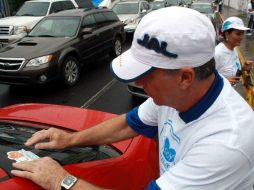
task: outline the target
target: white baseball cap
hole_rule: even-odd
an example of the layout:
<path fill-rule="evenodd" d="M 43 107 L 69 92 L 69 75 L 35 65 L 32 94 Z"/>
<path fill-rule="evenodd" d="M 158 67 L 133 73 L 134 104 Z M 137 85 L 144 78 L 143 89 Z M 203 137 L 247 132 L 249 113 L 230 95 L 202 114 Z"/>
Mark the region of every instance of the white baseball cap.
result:
<path fill-rule="evenodd" d="M 152 12 L 143 17 L 141 21 L 138 25 L 134 34 L 131 48 L 113 60 L 111 64 L 111 71 L 118 80 L 124 82 L 131 82 L 139 79 L 146 74 L 150 72 L 155 68 L 170 69 L 179 69 L 186 66 L 189 67 L 197 67 L 206 63 L 214 57 L 215 45 L 215 31 L 212 22 L 204 15 L 192 9 L 181 7 L 167 7 Z"/>
<path fill-rule="evenodd" d="M 243 22 L 242 19 L 241 19 L 237 17 L 231 17 L 227 18 L 223 23 L 222 30 L 222 32 L 226 32 L 224 31 L 231 29 L 246 30 L 250 30 L 250 28 L 245 27 Z"/>

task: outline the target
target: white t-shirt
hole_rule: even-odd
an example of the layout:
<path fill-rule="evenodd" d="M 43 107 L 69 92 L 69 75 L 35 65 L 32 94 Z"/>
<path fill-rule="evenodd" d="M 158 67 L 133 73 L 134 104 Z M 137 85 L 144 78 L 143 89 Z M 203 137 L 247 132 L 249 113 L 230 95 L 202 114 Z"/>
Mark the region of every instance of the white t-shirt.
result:
<path fill-rule="evenodd" d="M 248 11 L 254 8 L 251 7 L 253 6 L 251 5 L 253 4 L 249 3 L 247 8 L 247 12 L 250 13 L 254 13 L 254 11 Z"/>
<path fill-rule="evenodd" d="M 215 49 L 215 56 L 216 68 L 220 74 L 227 78 L 230 77 L 235 76 L 238 69 L 241 70 L 241 66 L 240 62 L 236 48 L 235 47 L 233 51 L 227 48 L 224 43 L 223 44 L 222 42 L 218 44 Z"/>
<path fill-rule="evenodd" d="M 221 189 L 226 190 L 251 190 L 254 183 L 254 149 L 253 145 L 254 137 L 254 115 L 252 110 L 243 98 L 234 90 L 226 79 L 216 74 L 216 79 L 206 96 L 196 105 L 187 112 L 181 113 L 174 109 L 166 106 L 157 106 L 151 98 L 142 104 L 139 108 L 128 113 L 126 117 L 129 125 L 136 131 L 149 137 L 153 137 L 158 133 L 159 145 L 160 169 L 161 176 L 156 181 L 151 183 L 148 189 L 175 190 L 198 190 L 202 189 L 209 190 Z"/>

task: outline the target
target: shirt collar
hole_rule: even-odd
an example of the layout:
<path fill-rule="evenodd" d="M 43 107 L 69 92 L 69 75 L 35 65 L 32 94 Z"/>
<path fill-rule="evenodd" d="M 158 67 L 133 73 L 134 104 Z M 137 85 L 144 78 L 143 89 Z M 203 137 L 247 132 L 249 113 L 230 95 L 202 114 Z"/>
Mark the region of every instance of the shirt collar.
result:
<path fill-rule="evenodd" d="M 224 85 L 222 77 L 219 75 L 217 71 L 215 73 L 215 79 L 212 85 L 204 97 L 195 105 L 187 111 L 185 112 L 180 112 L 179 115 L 182 120 L 186 123 L 188 123 L 195 120 L 200 117 L 203 113 L 205 113 L 215 101 L 219 95 Z"/>

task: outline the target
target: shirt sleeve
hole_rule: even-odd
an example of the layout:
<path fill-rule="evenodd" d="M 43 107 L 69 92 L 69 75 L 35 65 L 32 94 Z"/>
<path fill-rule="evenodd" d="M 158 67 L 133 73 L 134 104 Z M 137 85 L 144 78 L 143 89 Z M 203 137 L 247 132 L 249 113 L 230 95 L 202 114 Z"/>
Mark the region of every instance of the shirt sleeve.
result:
<path fill-rule="evenodd" d="M 159 186 L 157 185 L 156 181 L 153 180 L 153 182 L 152 180 L 146 190 L 161 190 Z"/>
<path fill-rule="evenodd" d="M 132 129 L 138 133 L 150 138 L 151 138 L 155 137 L 158 131 L 157 122 L 157 115 L 156 111 L 155 106 L 153 103 L 152 99 L 149 98 L 148 100 L 143 103 L 140 107 L 136 107 L 126 114 L 126 119 L 128 124 Z"/>
<path fill-rule="evenodd" d="M 219 71 L 217 72 L 221 72 L 224 62 L 225 62 L 221 48 L 221 45 L 220 44 L 216 46 L 215 51 L 215 55 L 216 69 Z"/>
<path fill-rule="evenodd" d="M 156 184 L 158 185 L 161 190 L 177 190 L 182 189 L 189 190 L 189 189 L 193 190 L 206 189 L 204 190 L 225 189 L 241 189 L 240 184 L 244 178 L 249 175 L 250 169 L 250 162 L 241 152 L 236 149 L 225 146 L 221 144 L 206 144 L 209 142 L 203 142 L 195 145 L 177 164 L 170 168 L 156 180 Z M 248 187 L 252 187 L 252 180 L 249 180 L 249 184 L 244 184 Z M 236 180 L 238 183 L 237 185 Z"/>
<path fill-rule="evenodd" d="M 216 67 L 217 71 L 225 77 L 231 77 L 235 75 L 237 69 L 236 68 L 234 61 L 235 53 L 234 51 L 232 52 L 227 51 L 224 44 L 222 42 L 216 46 L 215 51 L 215 57 Z"/>
<path fill-rule="evenodd" d="M 249 13 L 252 8 L 251 2 L 250 4 L 249 2 L 247 9 Z"/>

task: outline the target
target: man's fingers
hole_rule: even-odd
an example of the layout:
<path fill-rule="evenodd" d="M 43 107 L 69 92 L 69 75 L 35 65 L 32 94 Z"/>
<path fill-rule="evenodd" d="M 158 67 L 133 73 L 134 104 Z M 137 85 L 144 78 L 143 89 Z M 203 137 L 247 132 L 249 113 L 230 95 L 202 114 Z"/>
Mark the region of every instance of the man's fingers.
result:
<path fill-rule="evenodd" d="M 32 180 L 32 173 L 28 171 L 15 170 L 11 170 L 11 173 L 16 176 L 26 178 Z"/>
<path fill-rule="evenodd" d="M 32 171 L 34 167 L 34 162 L 36 161 L 21 161 L 23 162 L 14 163 L 12 164 L 14 168 L 21 170 L 30 171 L 31 172 Z"/>
<path fill-rule="evenodd" d="M 55 143 L 53 142 L 41 142 L 43 143 L 38 143 L 35 145 L 35 149 L 55 149 Z"/>
<path fill-rule="evenodd" d="M 29 138 L 25 144 L 26 146 L 30 146 L 42 141 L 46 141 L 45 140 L 50 138 L 50 132 L 49 134 L 48 130 L 42 130 L 38 132 L 36 132 L 30 139 Z"/>

